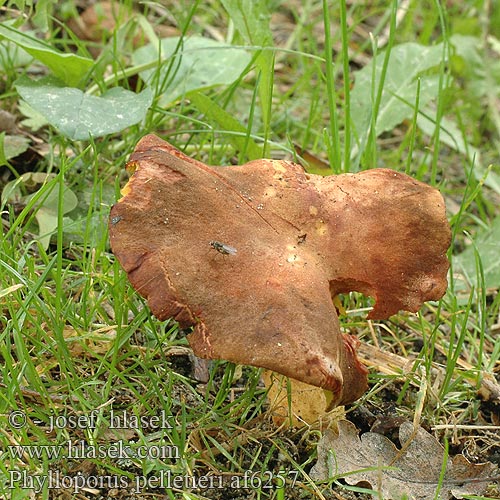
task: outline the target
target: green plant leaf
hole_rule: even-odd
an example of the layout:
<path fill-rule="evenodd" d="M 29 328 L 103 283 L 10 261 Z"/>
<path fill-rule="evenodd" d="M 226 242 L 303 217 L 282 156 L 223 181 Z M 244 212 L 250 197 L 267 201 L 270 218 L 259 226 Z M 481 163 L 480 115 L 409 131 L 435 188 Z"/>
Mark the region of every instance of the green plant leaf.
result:
<path fill-rule="evenodd" d="M 7 160 L 14 158 L 25 152 L 29 148 L 30 140 L 26 137 L 18 135 L 8 135 L 0 134 L 0 140 L 2 143 L 0 150 L 3 151 L 3 158 L 1 153 L 0 156 L 0 166 L 5 165 Z"/>
<path fill-rule="evenodd" d="M 200 111 L 212 122 L 216 123 L 220 127 L 225 128 L 226 130 L 239 133 L 236 135 L 227 135 L 227 139 L 238 151 L 245 152 L 250 160 L 262 158 L 263 153 L 262 148 L 257 145 L 253 139 L 249 137 L 247 129 L 232 115 L 222 108 L 210 98 L 198 92 L 193 92 L 190 96 L 191 101 L 196 107 Z"/>
<path fill-rule="evenodd" d="M 481 231 L 474 239 L 474 244 L 458 255 L 453 258 L 454 266 L 454 274 L 458 276 L 457 279 L 455 289 L 459 290 L 473 286 L 477 287 L 479 286 L 477 273 L 475 252 L 477 251 L 481 260 L 484 276 L 484 286 L 487 288 L 493 288 L 498 289 L 500 285 L 500 217 L 496 217 L 489 229 Z"/>
<path fill-rule="evenodd" d="M 440 141 L 456 151 L 464 155 L 470 162 L 474 157 L 476 163 L 480 163 L 480 151 L 476 148 L 466 142 L 462 133 L 456 123 L 450 118 L 442 116 L 440 124 Z M 429 116 L 434 117 L 436 112 L 433 108 L 428 108 L 422 111 L 424 113 L 417 115 L 417 125 L 425 134 L 431 137 L 435 134 L 435 122 L 427 117 Z"/>
<path fill-rule="evenodd" d="M 482 47 L 482 41 L 476 37 L 455 34 L 450 37 L 450 42 L 454 49 L 454 53 L 452 60 L 453 70 L 463 79 L 470 97 L 475 100 L 480 99 L 486 94 L 487 89 L 485 65 L 483 54 L 481 53 Z"/>
<path fill-rule="evenodd" d="M 174 37 L 162 39 L 159 45 L 149 44 L 136 50 L 132 56 L 132 60 L 135 65 L 151 64 L 155 68 L 145 70 L 140 73 L 141 77 L 149 84 L 153 86 L 157 77 L 159 84 L 161 97 L 160 104 L 165 105 L 192 91 L 208 88 L 213 86 L 230 84 L 238 78 L 250 61 L 250 55 L 243 50 L 229 45 L 206 38 L 193 36 L 185 39 L 180 43 L 180 37 Z"/>
<path fill-rule="evenodd" d="M 50 174 L 39 172 L 26 172 L 18 178 L 6 184 L 2 192 L 2 204 L 15 202 L 24 205 L 31 203 L 36 208 L 35 217 L 38 223 L 39 235 L 38 239 L 43 248 L 48 248 L 52 234 L 56 231 L 58 222 L 59 185 L 55 180 L 55 174 Z M 70 188 L 64 186 L 63 193 L 62 211 L 65 215 L 75 209 L 78 203 L 78 198 Z M 31 194 L 23 194 L 26 190 L 31 191 Z M 37 197 L 36 201 L 32 199 Z"/>
<path fill-rule="evenodd" d="M 442 44 L 428 47 L 413 43 L 406 43 L 392 48 L 387 70 L 376 126 L 376 135 L 391 130 L 404 120 L 410 118 L 414 112 L 413 107 L 405 102 L 412 104 L 416 103 L 417 77 L 421 76 L 419 107 L 425 106 L 429 101 L 437 97 L 439 82 L 439 75 L 425 75 L 424 72 L 436 66 L 442 61 L 443 49 Z M 376 60 L 375 71 L 375 82 L 372 81 L 373 71 L 373 61 L 355 74 L 355 85 L 351 94 L 351 117 L 359 144 L 368 135 L 372 109 L 371 97 L 373 88 L 378 88 L 384 59 L 383 54 L 379 54 Z"/>
<path fill-rule="evenodd" d="M 71 213 L 71 218 L 65 217 L 63 221 L 64 225 L 64 242 L 75 244 L 80 244 L 92 247 L 96 247 L 103 244 L 103 240 L 107 243 L 107 234 L 102 230 L 106 225 L 109 218 L 109 207 L 116 201 L 116 194 L 114 186 L 100 179 L 97 183 L 87 184 L 81 185 L 74 189 L 78 199 L 78 205 Z M 99 197 L 95 196 L 96 191 L 99 192 Z"/>
<path fill-rule="evenodd" d="M 85 76 L 92 67 L 95 62 L 91 59 L 87 58 L 71 53 L 61 53 L 46 43 L 26 33 L 20 31 L 7 23 L 0 23 L 0 36 L 14 43 L 23 49 L 33 57 L 47 66 L 53 73 L 57 77 L 70 86 L 76 86 L 80 84 Z"/>
<path fill-rule="evenodd" d="M 45 117 L 28 105 L 26 101 L 20 100 L 19 99 L 18 110 L 25 118 L 20 123 L 25 127 L 35 131 L 39 130 L 39 129 L 44 126 L 49 124 Z"/>
<path fill-rule="evenodd" d="M 243 1 L 239 0 L 221 0 L 221 2 L 245 42 L 256 47 L 274 47 L 272 32 L 270 28 L 271 14 L 268 0 Z M 255 66 L 260 72 L 260 77 L 258 81 L 258 89 L 261 102 L 263 120 L 266 127 L 269 127 L 271 117 L 270 114 L 274 74 L 274 52 L 269 50 L 265 50 L 260 53 L 255 62 Z"/>
<path fill-rule="evenodd" d="M 58 223 L 58 197 L 59 189 L 57 185 L 51 192 L 37 211 L 35 215 L 39 228 L 39 237 L 38 239 L 43 248 L 48 248 L 52 234 L 56 232 Z M 78 201 L 75 194 L 67 187 L 65 187 L 63 193 L 63 212 L 64 214 L 69 212 L 76 207 Z M 69 224 L 66 220 L 65 224 Z"/>
<path fill-rule="evenodd" d="M 493 170 L 487 172 L 481 161 L 481 151 L 473 146 L 467 143 L 462 132 L 454 121 L 450 118 L 446 117 L 442 117 L 441 122 L 440 141 L 456 151 L 464 155 L 468 162 L 473 162 L 474 166 L 474 175 L 477 180 L 482 182 L 486 185 L 500 194 L 500 175 Z M 431 137 L 435 134 L 435 123 L 426 116 L 435 116 L 435 110 L 425 110 L 425 113 L 421 114 L 417 117 L 417 126 L 427 135 Z"/>
<path fill-rule="evenodd" d="M 8 68 L 15 68 L 29 65 L 33 61 L 33 57 L 21 48 L 15 44 L 7 41 L 0 39 L 0 71 L 7 71 Z"/>
<path fill-rule="evenodd" d="M 269 2 L 265 0 L 258 0 L 250 2 L 243 2 L 240 0 L 221 0 L 222 5 L 229 15 L 236 28 L 246 42 L 258 46 L 272 46 L 273 42 L 272 33 L 269 26 L 270 26 L 271 15 L 268 8 Z"/>
<path fill-rule="evenodd" d="M 16 89 L 24 100 L 35 110 L 45 117 L 50 124 L 57 128 L 60 133 L 73 140 L 86 140 L 90 137 L 99 137 L 120 131 L 139 122 L 144 118 L 152 100 L 151 90 L 147 88 L 138 94 L 119 87 L 112 88 L 101 96 L 94 96 L 86 94 L 77 88 L 64 87 L 52 78 L 46 78 L 34 81 L 26 77 L 21 77 L 15 82 Z"/>

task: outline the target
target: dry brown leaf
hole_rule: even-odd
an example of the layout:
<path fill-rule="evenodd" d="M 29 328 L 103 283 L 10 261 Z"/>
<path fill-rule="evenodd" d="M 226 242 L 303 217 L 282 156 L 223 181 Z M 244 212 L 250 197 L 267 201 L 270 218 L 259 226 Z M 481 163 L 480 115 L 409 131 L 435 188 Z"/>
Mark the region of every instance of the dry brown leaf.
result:
<path fill-rule="evenodd" d="M 136 171 L 123 191 L 124 197 L 112 208 L 110 216 L 110 241 L 114 253 L 126 271 L 132 284 L 148 301 L 149 307 L 159 319 L 175 318 L 183 328 L 194 327 L 188 338 L 196 356 L 268 368 L 300 381 L 333 391 L 333 404 L 345 404 L 359 398 L 367 388 L 366 370 L 356 358 L 357 339 L 342 334 L 332 296 L 357 290 L 376 299 L 370 318 L 385 318 L 401 310 L 417 311 L 425 300 L 438 300 L 446 291 L 448 263 L 446 255 L 451 235 L 442 197 L 438 191 L 403 174 L 387 169 L 375 169 L 359 173 L 325 177 L 305 173 L 300 166 L 292 162 L 261 159 L 239 166 L 211 167 L 189 157 L 154 135 L 148 135 L 139 142 L 128 166 Z"/>
<path fill-rule="evenodd" d="M 332 431 L 327 430 L 318 445 L 318 461 L 311 471 L 311 477 L 316 480 L 323 481 L 333 476 L 342 476 L 348 484 L 354 485 L 363 482 L 369 483 L 374 490 L 380 493 L 385 500 L 399 500 L 403 498 L 410 500 L 426 500 L 435 498 L 440 484 L 438 499 L 462 498 L 466 495 L 481 495 L 498 472 L 495 465 L 489 462 L 481 464 L 472 464 L 462 455 L 456 455 L 447 461 L 445 474 L 441 483 L 439 479 L 445 457 L 444 449 L 433 436 L 420 427 L 415 432 L 412 424 L 408 422 L 403 423 L 400 428 L 399 438 L 402 448 L 398 449 L 385 435 L 369 432 L 359 436 L 356 427 L 349 420 L 338 421 L 339 434 L 335 435 Z"/>
<path fill-rule="evenodd" d="M 68 325 L 64 327 L 63 335 L 67 343 L 69 352 L 76 358 L 87 356 L 94 357 L 98 355 L 102 355 L 109 352 L 116 338 L 116 331 L 114 327 L 107 327 L 92 333 L 80 333 L 71 326 Z"/>
<path fill-rule="evenodd" d="M 122 25 L 134 16 L 133 12 L 130 7 L 118 2 L 106 1 L 101 1 L 91 5 L 82 12 L 79 17 L 71 19 L 67 23 L 70 28 L 80 39 L 89 40 L 96 42 L 101 42 L 103 37 L 109 38 L 117 26 L 117 21 Z"/>

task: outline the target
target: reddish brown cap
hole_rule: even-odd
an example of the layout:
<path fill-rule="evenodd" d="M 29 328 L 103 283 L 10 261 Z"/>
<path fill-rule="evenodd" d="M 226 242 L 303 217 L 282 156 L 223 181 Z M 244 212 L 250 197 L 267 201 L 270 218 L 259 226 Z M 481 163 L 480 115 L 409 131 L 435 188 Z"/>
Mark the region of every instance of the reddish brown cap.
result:
<path fill-rule="evenodd" d="M 189 341 L 196 355 L 267 368 L 307 383 L 332 390 L 336 404 L 352 402 L 367 389 L 366 370 L 356 359 L 354 338 L 342 335 L 332 296 L 354 290 L 373 296 L 377 300 L 369 318 L 386 318 L 401 309 L 416 312 L 425 300 L 438 300 L 446 290 L 449 264 L 446 255 L 451 236 L 442 197 L 437 190 L 402 174 L 386 169 L 375 169 L 359 173 L 325 177 L 306 174 L 299 165 L 286 161 L 256 160 L 241 166 L 211 167 L 188 157 L 154 135 L 148 135 L 139 142 L 128 164 L 135 170 L 123 192 L 124 196 L 112 209 L 110 217 L 110 237 L 112 249 L 136 290 L 147 299 L 152 312 L 160 319 L 174 317 L 182 327 L 193 327 Z M 228 245 L 237 251 L 224 252 Z"/>

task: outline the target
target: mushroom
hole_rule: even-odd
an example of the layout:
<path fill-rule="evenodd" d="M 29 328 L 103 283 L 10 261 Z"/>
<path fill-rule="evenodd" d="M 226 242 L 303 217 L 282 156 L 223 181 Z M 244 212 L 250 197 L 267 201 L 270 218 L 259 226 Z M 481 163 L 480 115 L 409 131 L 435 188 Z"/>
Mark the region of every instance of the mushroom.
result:
<path fill-rule="evenodd" d="M 342 333 L 332 297 L 351 291 L 359 291 L 376 299 L 368 318 L 384 319 L 401 310 L 416 312 L 424 301 L 440 299 L 445 292 L 449 264 L 446 254 L 451 237 L 442 196 L 436 189 L 390 169 L 374 169 L 358 173 L 324 177 L 308 174 L 298 165 L 290 161 L 261 159 L 240 166 L 212 167 L 189 157 L 154 135 L 147 135 L 138 144 L 127 165 L 134 172 L 110 214 L 110 239 L 112 250 L 136 290 L 145 297 L 152 312 L 159 319 L 175 318 L 183 328 L 193 327 L 188 339 L 195 354 L 201 358 L 223 359 L 237 363 L 267 368 L 306 383 L 333 391 L 333 405 L 346 404 L 359 398 L 367 388 L 367 371 L 356 358 L 357 338 Z"/>

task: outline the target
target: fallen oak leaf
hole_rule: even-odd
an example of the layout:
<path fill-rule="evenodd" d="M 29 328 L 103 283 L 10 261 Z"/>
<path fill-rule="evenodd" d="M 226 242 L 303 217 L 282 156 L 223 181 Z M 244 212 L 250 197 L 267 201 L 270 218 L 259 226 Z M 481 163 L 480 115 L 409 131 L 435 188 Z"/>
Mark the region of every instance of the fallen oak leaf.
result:
<path fill-rule="evenodd" d="M 415 430 L 411 422 L 405 422 L 400 426 L 399 437 L 402 449 L 398 449 L 388 438 L 381 434 L 369 432 L 359 435 L 355 425 L 345 419 L 337 423 L 339 431 L 337 435 L 327 429 L 318 445 L 318 460 L 309 475 L 316 481 L 325 481 L 334 476 L 343 478 L 348 484 L 355 485 L 361 482 L 369 483 L 384 499 L 401 500 L 399 499 L 416 500 L 462 498 L 466 495 L 481 495 L 486 489 L 489 483 L 494 481 L 493 476 L 497 468 L 493 463 L 472 464 L 462 455 L 457 455 L 447 460 L 444 476 L 440 481 L 440 476 L 445 456 L 444 449 L 433 436 L 420 427 Z"/>
<path fill-rule="evenodd" d="M 256 160 L 241 166 L 211 167 L 188 157 L 154 135 L 148 135 L 139 142 L 128 165 L 134 173 L 122 192 L 123 198 L 111 209 L 109 230 L 112 249 L 137 291 L 146 298 L 153 313 L 160 319 L 175 318 L 183 328 L 194 327 L 187 339 L 198 357 L 226 359 L 237 363 L 263 367 L 333 392 L 332 406 L 354 401 L 367 389 L 366 370 L 357 360 L 355 352 L 358 341 L 353 336 L 342 335 L 332 296 L 355 290 L 375 297 L 376 301 L 369 318 L 385 318 L 401 309 L 417 311 L 425 300 L 438 300 L 447 288 L 446 276 L 449 265 L 446 255 L 451 236 L 442 198 L 438 191 L 405 175 L 386 169 L 376 169 L 359 173 L 325 177 L 306 174 L 300 166 L 288 161 Z M 236 251 L 218 255 L 212 248 L 215 241 L 217 249 L 232 248 Z"/>

